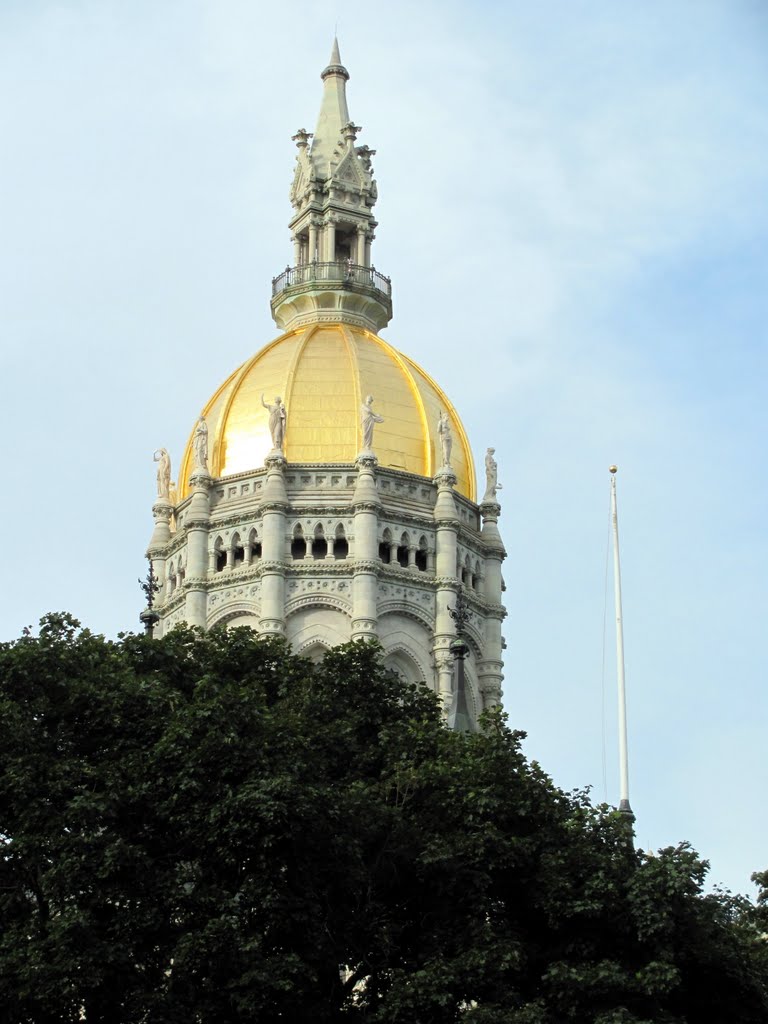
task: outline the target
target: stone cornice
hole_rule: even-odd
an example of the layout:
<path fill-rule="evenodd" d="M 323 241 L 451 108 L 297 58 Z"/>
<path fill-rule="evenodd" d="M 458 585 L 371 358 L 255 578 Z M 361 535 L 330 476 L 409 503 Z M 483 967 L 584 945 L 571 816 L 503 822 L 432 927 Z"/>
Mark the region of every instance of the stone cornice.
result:
<path fill-rule="evenodd" d="M 286 515 L 290 518 L 303 518 L 301 517 L 334 519 L 345 518 L 352 518 L 354 514 L 354 510 L 351 504 L 343 505 L 312 505 L 304 506 L 290 505 Z"/>
<path fill-rule="evenodd" d="M 326 574 L 343 577 L 352 577 L 355 563 L 352 559 L 338 560 L 321 560 L 306 559 L 297 560 L 287 564 L 286 569 L 286 576 L 299 578 L 308 577 L 318 577 Z"/>

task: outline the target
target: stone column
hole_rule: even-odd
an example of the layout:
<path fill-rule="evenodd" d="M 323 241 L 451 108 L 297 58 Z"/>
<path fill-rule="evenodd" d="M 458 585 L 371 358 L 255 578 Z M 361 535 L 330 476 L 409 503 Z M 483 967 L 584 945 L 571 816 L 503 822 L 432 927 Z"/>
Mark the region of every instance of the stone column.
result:
<path fill-rule="evenodd" d="M 417 545 L 412 543 L 408 545 L 408 562 L 407 567 L 411 570 L 418 571 L 416 564 Z"/>
<path fill-rule="evenodd" d="M 478 667 L 479 683 L 484 709 L 500 704 L 503 675 L 503 641 L 501 633 L 502 621 L 506 614 L 502 604 L 501 564 L 506 554 L 497 526 L 497 522 L 501 509 L 496 501 L 484 501 L 480 507 L 482 518 L 481 538 L 485 549 L 485 566 L 483 576 L 483 596 L 492 606 L 485 614 L 483 657 Z"/>
<path fill-rule="evenodd" d="M 309 226 L 309 244 L 308 261 L 311 263 L 317 261 L 317 235 L 318 223 L 315 217 L 310 219 Z"/>
<path fill-rule="evenodd" d="M 353 599 L 352 639 L 374 638 L 377 634 L 378 614 L 377 608 L 378 586 L 378 516 L 380 504 L 375 478 L 376 458 L 371 452 L 362 452 L 357 458 L 358 475 L 353 498 L 355 539 L 352 595 Z"/>
<path fill-rule="evenodd" d="M 362 266 L 366 266 L 366 238 L 367 230 L 365 225 L 359 224 L 357 227 L 357 241 L 355 261 Z"/>
<path fill-rule="evenodd" d="M 150 542 L 146 553 L 152 564 L 153 574 L 162 587 L 155 597 L 155 601 L 159 606 L 166 601 L 169 595 L 166 577 L 166 558 L 165 551 L 171 539 L 170 528 L 170 520 L 174 507 L 165 499 L 159 498 L 153 506 L 152 511 L 155 524 Z"/>
<path fill-rule="evenodd" d="M 332 214 L 328 214 L 325 219 L 324 238 L 325 243 L 324 248 L 325 249 L 324 258 L 326 262 L 333 262 L 335 259 L 335 231 L 336 219 Z"/>
<path fill-rule="evenodd" d="M 192 495 L 185 522 L 187 533 L 187 559 L 185 617 L 188 624 L 204 627 L 207 625 L 207 593 L 208 539 L 210 516 L 210 488 L 213 481 L 207 471 L 197 468 L 191 478 Z"/>
<path fill-rule="evenodd" d="M 453 491 L 457 478 L 450 469 L 445 468 L 435 477 L 438 493 L 434 513 L 436 526 L 435 565 L 436 585 L 436 613 L 433 650 L 438 677 L 438 691 L 446 716 L 450 710 L 453 687 L 453 658 L 450 652 L 450 644 L 455 638 L 455 626 L 448 610 L 455 605 L 456 595 L 460 590 L 460 583 L 456 575 L 457 545 L 459 518 Z"/>
<path fill-rule="evenodd" d="M 288 502 L 284 476 L 286 461 L 282 453 L 272 450 L 265 459 L 267 473 L 261 510 L 263 523 L 261 570 L 261 613 L 259 628 L 262 633 L 283 635 L 285 631 L 285 525 Z"/>

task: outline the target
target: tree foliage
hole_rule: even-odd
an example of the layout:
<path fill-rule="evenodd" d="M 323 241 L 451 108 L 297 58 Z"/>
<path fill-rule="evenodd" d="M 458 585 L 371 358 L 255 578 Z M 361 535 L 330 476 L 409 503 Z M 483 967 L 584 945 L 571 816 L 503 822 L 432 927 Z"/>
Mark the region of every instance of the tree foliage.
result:
<path fill-rule="evenodd" d="M 114 644 L 83 630 L 67 615 L 43 619 L 40 632 L 0 648 L 0 1020 L 9 1024 L 80 1021 L 125 1024 L 366 1021 L 378 1024 L 526 1024 L 664 1022 L 765 1022 L 768 1018 L 767 872 L 757 906 L 724 893 L 703 894 L 706 866 L 686 844 L 649 857 L 634 850 L 625 818 L 579 794 L 564 795 L 520 750 L 520 739 L 495 712 L 480 735 L 459 735 L 444 728 L 434 696 L 382 669 L 376 647 L 357 643 L 332 651 L 319 666 L 291 655 L 283 642 L 241 629 L 206 633 L 179 628 L 160 641 L 131 635 Z"/>

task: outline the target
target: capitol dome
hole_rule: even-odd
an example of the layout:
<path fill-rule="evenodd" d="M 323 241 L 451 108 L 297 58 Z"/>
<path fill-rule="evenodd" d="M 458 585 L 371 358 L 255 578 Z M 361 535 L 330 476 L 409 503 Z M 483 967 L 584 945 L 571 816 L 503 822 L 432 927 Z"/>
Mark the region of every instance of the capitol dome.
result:
<path fill-rule="evenodd" d="M 169 451 L 157 449 L 157 498 L 152 507 L 154 526 L 147 553 L 152 563 L 142 621 L 158 637 L 184 622 L 197 627 L 244 626 L 285 639 L 296 653 L 318 660 L 331 648 L 352 640 L 377 640 L 386 666 L 409 681 L 433 688 L 452 728 L 476 729 L 480 712 L 500 702 L 503 662 L 501 564 L 506 554 L 498 530 L 497 470 L 492 447 L 485 453 L 483 499 L 477 504 L 475 472 L 468 440 L 456 410 L 432 377 L 378 334 L 392 319 L 392 282 L 371 261 L 378 190 L 371 163 L 376 151 L 356 138 L 362 130 L 349 116 L 345 88 L 349 76 L 335 42 L 328 66 L 322 71 L 323 97 L 314 133 L 300 127 L 292 138 L 298 148 L 290 193 L 292 262 L 271 280 L 270 310 L 280 334 L 233 372 L 204 406 L 182 456 L 174 488 Z"/>
<path fill-rule="evenodd" d="M 353 463 L 362 446 L 359 408 L 368 394 L 374 396 L 373 408 L 385 421 L 376 425 L 376 453 L 380 466 L 432 478 L 441 466 L 437 423 L 441 412 L 447 412 L 453 433 L 452 468 L 457 478 L 456 490 L 471 500 L 475 500 L 475 472 L 468 440 L 452 403 L 424 370 L 377 335 L 353 324 L 338 322 L 305 325 L 284 333 L 244 363 L 222 384 L 202 410 L 209 428 L 210 470 L 214 477 L 224 477 L 260 468 L 272 447 L 268 424 L 269 415 L 261 400 L 271 403 L 280 395 L 288 414 L 283 454 L 290 465 Z M 191 437 L 181 463 L 179 481 L 189 481 L 194 464 Z"/>

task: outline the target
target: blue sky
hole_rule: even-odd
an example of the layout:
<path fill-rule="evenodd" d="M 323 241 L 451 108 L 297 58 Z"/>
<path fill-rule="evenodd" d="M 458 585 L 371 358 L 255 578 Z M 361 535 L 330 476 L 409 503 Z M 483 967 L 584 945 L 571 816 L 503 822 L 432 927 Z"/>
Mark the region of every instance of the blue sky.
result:
<path fill-rule="evenodd" d="M 176 465 L 199 408 L 234 367 L 277 334 L 269 315 L 269 282 L 291 256 L 287 224 L 296 128 L 313 128 L 336 19 L 353 117 L 372 148 L 380 195 L 374 263 L 393 278 L 395 317 L 385 336 L 424 366 L 442 385 L 463 416 L 479 464 L 486 445 L 496 446 L 502 484 L 508 617 L 505 701 L 513 724 L 528 731 L 527 749 L 564 788 L 593 784 L 596 799 L 617 799 L 612 604 L 604 616 L 609 464 L 618 463 L 633 804 L 643 847 L 689 840 L 712 862 L 712 880 L 750 893 L 749 872 L 768 867 L 766 792 L 767 658 L 766 323 L 768 319 L 768 7 L 762 2 L 570 0 L 364 5 L 243 0 L 3 2 L 0 6 L 0 363 L 5 420 L 4 585 L 0 590 L 0 636 L 9 639 L 47 610 L 66 608 L 108 636 L 135 626 L 154 489 L 153 449 L 168 446 Z"/>

